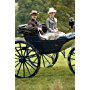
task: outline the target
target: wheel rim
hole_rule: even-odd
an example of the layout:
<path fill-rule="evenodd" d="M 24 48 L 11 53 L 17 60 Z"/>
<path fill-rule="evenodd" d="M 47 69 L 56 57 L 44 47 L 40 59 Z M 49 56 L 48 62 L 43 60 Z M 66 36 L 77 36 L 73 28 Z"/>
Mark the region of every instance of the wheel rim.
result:
<path fill-rule="evenodd" d="M 41 67 L 52 67 L 56 62 L 58 58 L 58 53 L 54 53 L 50 54 L 45 54 L 41 55 Z"/>
<path fill-rule="evenodd" d="M 68 58 L 66 56 L 65 50 L 61 52 L 64 58 Z"/>
<path fill-rule="evenodd" d="M 22 42 L 19 42 L 15 43 L 15 65 L 16 63 L 15 67 L 16 71 L 15 69 L 15 76 L 21 78 L 31 77 L 35 75 L 39 69 L 40 65 L 40 60 L 39 55 L 33 50 L 34 49 L 30 47 L 28 48 L 26 44 L 27 43 Z"/>
<path fill-rule="evenodd" d="M 75 48 L 72 48 L 69 54 L 68 58 L 68 62 L 70 70 L 75 74 Z"/>

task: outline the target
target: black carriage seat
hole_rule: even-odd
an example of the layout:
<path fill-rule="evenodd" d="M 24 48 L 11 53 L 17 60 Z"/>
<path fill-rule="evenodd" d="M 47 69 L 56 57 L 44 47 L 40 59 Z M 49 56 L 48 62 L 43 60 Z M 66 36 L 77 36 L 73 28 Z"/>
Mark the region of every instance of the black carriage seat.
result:
<path fill-rule="evenodd" d="M 17 27 L 20 29 L 29 29 L 30 31 L 30 28 L 28 28 L 28 24 L 22 24 Z M 42 24 L 42 29 L 43 33 L 46 33 L 48 29 L 46 25 L 47 24 Z"/>
<path fill-rule="evenodd" d="M 45 38 L 41 37 L 40 38 L 39 30 L 38 32 L 37 28 L 33 28 L 32 26 L 32 28 L 28 28 L 28 24 L 21 24 L 23 25 L 19 25 L 17 28 L 19 34 L 23 34 L 25 39 L 28 41 L 36 41 L 40 40 L 38 41 L 43 40 L 47 40 Z M 44 31 L 43 31 L 45 34 L 45 26 L 43 24 L 43 26 L 44 30 L 43 28 Z"/>
<path fill-rule="evenodd" d="M 28 25 L 26 24 L 21 24 L 23 25 L 19 25 L 17 29 L 18 29 L 18 32 L 24 34 L 28 34 L 28 32 L 30 36 L 31 34 L 31 36 L 39 34 L 38 30 L 37 29 L 32 27 L 33 28 L 28 28 Z"/>
<path fill-rule="evenodd" d="M 33 28 L 28 28 L 28 24 L 23 24 L 21 25 L 20 25 L 17 27 L 18 33 L 23 34 L 24 34 L 24 36 L 29 38 L 34 37 L 32 38 L 36 37 L 42 40 L 47 40 L 45 38 L 40 36 L 41 33 L 36 29 L 38 28 L 35 28 L 31 27 Z M 43 34 L 47 32 L 47 28 L 45 24 L 42 24 L 42 28 Z"/>

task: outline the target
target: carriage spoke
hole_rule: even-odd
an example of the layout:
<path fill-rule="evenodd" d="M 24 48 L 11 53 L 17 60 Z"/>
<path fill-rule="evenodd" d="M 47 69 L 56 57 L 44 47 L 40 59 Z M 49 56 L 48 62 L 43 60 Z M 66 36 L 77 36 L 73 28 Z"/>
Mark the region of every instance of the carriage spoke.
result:
<path fill-rule="evenodd" d="M 46 55 L 50 58 L 52 58 L 52 56 L 48 55 Z"/>
<path fill-rule="evenodd" d="M 27 65 L 26 66 L 26 62 L 25 65 L 30 76 L 30 71 Z"/>
<path fill-rule="evenodd" d="M 20 58 L 16 58 L 14 59 L 18 59 Z"/>
<path fill-rule="evenodd" d="M 70 59 L 75 60 L 74 58 L 70 58 Z"/>
<path fill-rule="evenodd" d="M 19 51 L 21 50 L 19 49 L 17 50 Z M 16 49 L 15 52 L 17 52 Z M 17 47 L 15 48 L 17 49 Z"/>
<path fill-rule="evenodd" d="M 42 63 L 44 67 L 51 67 L 55 64 L 57 60 L 57 55 L 59 54 L 55 53 L 50 53 L 52 54 L 43 54 L 41 55 Z"/>
<path fill-rule="evenodd" d="M 75 66 L 75 64 L 71 65 L 74 66 Z"/>
<path fill-rule="evenodd" d="M 28 49 L 29 52 L 26 54 L 29 55 L 30 53 L 30 52 L 34 51 L 31 49 L 32 50 Z"/>
<path fill-rule="evenodd" d="M 17 67 L 20 63 L 19 61 L 18 65 L 17 63 L 15 67 Z"/>
<path fill-rule="evenodd" d="M 55 55 L 54 53 L 52 57 L 55 57 Z"/>
<path fill-rule="evenodd" d="M 46 59 L 49 64 L 50 64 L 50 63 L 44 55 L 43 55 L 45 59 Z"/>
<path fill-rule="evenodd" d="M 21 56 L 22 54 L 22 48 L 20 42 L 19 44 L 21 52 Z"/>
<path fill-rule="evenodd" d="M 15 46 L 15 48 L 16 50 L 19 55 L 21 56 L 19 52 Z"/>
<path fill-rule="evenodd" d="M 23 75 L 25 78 L 25 71 L 24 62 L 23 65 Z"/>
<path fill-rule="evenodd" d="M 75 52 L 72 53 L 75 54 Z"/>
<path fill-rule="evenodd" d="M 35 61 L 39 58 L 35 57 L 37 58 L 32 62 L 35 63 L 37 64 Z"/>
<path fill-rule="evenodd" d="M 49 54 L 50 55 L 47 54 L 48 57 L 52 58 L 53 57 Z"/>
<path fill-rule="evenodd" d="M 63 51 L 61 52 L 64 57 L 65 57 L 65 51 Z"/>
<path fill-rule="evenodd" d="M 28 58 L 29 59 L 25 61 L 29 61 L 30 63 L 30 61 L 33 63 L 39 64 L 35 61 L 39 58 L 36 57 L 34 61 L 32 61 Z"/>
<path fill-rule="evenodd" d="M 53 56 L 49 55 L 47 55 L 48 57 L 52 59 L 52 62 L 54 60 Z"/>
<path fill-rule="evenodd" d="M 24 54 L 22 55 L 27 56 L 25 55 L 26 53 L 26 48 L 24 51 Z"/>
<path fill-rule="evenodd" d="M 19 48 L 21 47 L 17 47 L 15 48 Z"/>
<path fill-rule="evenodd" d="M 17 73 L 17 76 L 19 74 L 22 64 L 23 63 L 21 63 Z"/>
<path fill-rule="evenodd" d="M 18 62 L 20 61 L 15 61 L 15 63 Z"/>
<path fill-rule="evenodd" d="M 35 70 L 35 68 L 31 65 L 29 65 L 31 64 L 26 61 L 26 63 L 30 66 Z"/>
<path fill-rule="evenodd" d="M 20 47 L 16 47 L 16 48 L 20 50 Z"/>
<path fill-rule="evenodd" d="M 15 56 L 19 57 L 19 55 L 15 54 Z"/>
<path fill-rule="evenodd" d="M 42 55 L 42 59 L 44 67 L 45 67 L 45 62 L 43 57 Z"/>
<path fill-rule="evenodd" d="M 29 56 L 31 58 L 36 57 L 36 54 L 33 54 Z"/>
<path fill-rule="evenodd" d="M 28 55 L 28 50 L 26 49 L 24 53 L 25 56 L 29 56 Z M 25 55 L 25 54 L 26 54 L 27 55 Z"/>
<path fill-rule="evenodd" d="M 30 58 L 28 58 L 30 63 L 34 66 L 37 67 L 33 62 L 33 61 L 30 60 Z"/>
<path fill-rule="evenodd" d="M 75 54 L 71 55 L 75 57 Z"/>

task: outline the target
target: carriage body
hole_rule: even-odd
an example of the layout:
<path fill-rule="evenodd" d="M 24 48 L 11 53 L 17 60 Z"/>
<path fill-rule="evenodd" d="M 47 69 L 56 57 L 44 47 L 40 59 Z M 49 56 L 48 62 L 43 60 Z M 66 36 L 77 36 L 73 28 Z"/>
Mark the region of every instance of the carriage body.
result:
<path fill-rule="evenodd" d="M 70 37 L 64 36 L 61 37 L 56 40 L 42 40 L 38 35 L 34 36 L 30 36 L 29 34 L 25 36 L 26 43 L 27 41 L 28 43 L 33 45 L 39 52 L 41 54 L 45 54 L 56 53 L 64 50 L 72 46 L 73 44 L 74 46 L 75 36 L 74 35 Z"/>

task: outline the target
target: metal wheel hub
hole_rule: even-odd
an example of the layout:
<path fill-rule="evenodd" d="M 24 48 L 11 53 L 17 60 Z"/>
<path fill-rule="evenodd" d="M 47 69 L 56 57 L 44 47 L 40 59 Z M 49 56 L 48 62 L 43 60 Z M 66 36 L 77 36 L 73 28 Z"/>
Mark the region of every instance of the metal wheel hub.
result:
<path fill-rule="evenodd" d="M 20 56 L 19 61 L 19 62 L 24 63 L 26 62 L 26 58 L 24 56 Z"/>

